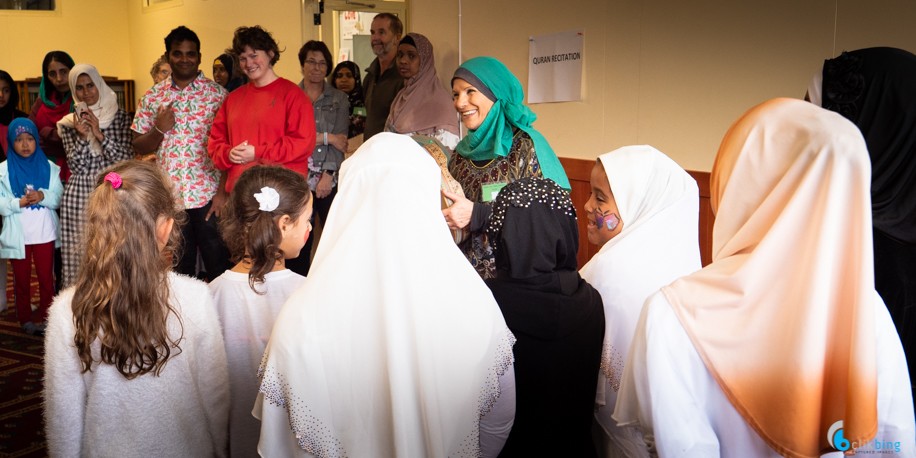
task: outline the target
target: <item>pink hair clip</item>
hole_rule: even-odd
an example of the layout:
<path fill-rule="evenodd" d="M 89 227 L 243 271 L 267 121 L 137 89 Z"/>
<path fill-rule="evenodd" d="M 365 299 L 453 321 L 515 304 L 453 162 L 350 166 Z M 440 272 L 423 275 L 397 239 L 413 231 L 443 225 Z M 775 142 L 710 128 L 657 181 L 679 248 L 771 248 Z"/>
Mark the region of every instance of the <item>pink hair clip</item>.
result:
<path fill-rule="evenodd" d="M 110 172 L 105 175 L 104 180 L 111 183 L 114 189 L 119 189 L 122 184 L 122 178 L 118 173 L 114 172 Z"/>

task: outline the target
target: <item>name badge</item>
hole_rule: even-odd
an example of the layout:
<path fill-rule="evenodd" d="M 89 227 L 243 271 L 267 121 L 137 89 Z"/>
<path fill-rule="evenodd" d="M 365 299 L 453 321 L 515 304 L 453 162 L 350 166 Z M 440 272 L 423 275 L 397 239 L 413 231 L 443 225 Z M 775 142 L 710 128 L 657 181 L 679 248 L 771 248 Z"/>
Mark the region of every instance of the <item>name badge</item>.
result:
<path fill-rule="evenodd" d="M 501 189 L 509 183 L 503 182 L 496 182 L 494 183 L 489 183 L 481 185 L 481 194 L 483 202 L 490 202 L 496 199 L 497 196 Z"/>

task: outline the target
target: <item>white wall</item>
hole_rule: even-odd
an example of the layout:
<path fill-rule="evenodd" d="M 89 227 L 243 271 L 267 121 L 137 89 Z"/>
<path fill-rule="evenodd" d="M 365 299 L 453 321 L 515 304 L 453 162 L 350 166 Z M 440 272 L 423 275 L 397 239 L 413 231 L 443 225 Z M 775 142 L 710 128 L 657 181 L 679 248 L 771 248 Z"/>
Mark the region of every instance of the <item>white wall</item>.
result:
<path fill-rule="evenodd" d="M 578 29 L 585 30 L 584 97 L 581 102 L 532 105 L 539 118 L 535 126 L 543 132 L 559 155 L 589 159 L 623 145 L 643 143 L 655 145 L 688 169 L 709 170 L 721 139 L 730 124 L 749 107 L 776 96 L 802 97 L 809 80 L 825 59 L 843 50 L 874 46 L 894 46 L 916 51 L 916 3 L 909 0 L 774 0 L 766 2 L 707 0 L 689 2 L 674 0 L 409 0 L 408 30 L 426 34 L 434 44 L 439 76 L 446 83 L 459 63 L 459 4 L 461 8 L 461 45 L 464 58 L 487 54 L 501 59 L 527 87 L 528 36 Z M 149 66 L 164 51 L 163 38 L 173 27 L 184 24 L 196 31 L 202 40 L 203 69 L 209 76 L 212 60 L 228 46 L 236 26 L 260 24 L 270 31 L 285 50 L 277 67 L 278 74 L 297 82 L 301 77 L 296 55 L 303 40 L 318 36 L 317 28 L 302 23 L 302 9 L 309 19 L 316 8 L 316 0 L 182 0 L 178 7 L 147 11 L 141 7 L 142 0 L 62 0 L 60 13 L 0 13 L 0 25 L 13 43 L 0 49 L 0 66 L 18 79 L 40 75 L 40 60 L 49 49 L 65 49 L 78 61 L 96 63 L 104 75 L 136 79 L 138 95 L 150 85 Z"/>
<path fill-rule="evenodd" d="M 778 96 L 803 97 L 809 79 L 825 59 L 843 50 L 874 46 L 894 46 L 916 51 L 916 3 L 904 0 L 871 2 L 846 0 L 771 1 L 763 2 L 649 0 L 568 0 L 561 2 L 542 0 L 461 0 L 462 44 L 464 58 L 489 54 L 505 62 L 527 88 L 528 36 L 580 29 L 585 31 L 585 90 L 582 102 L 532 105 L 539 118 L 535 126 L 543 132 L 560 156 L 591 158 L 627 144 L 651 143 L 689 169 L 710 170 L 721 139 L 730 124 L 747 109 L 764 100 Z M 458 3 L 454 0 L 413 0 L 410 30 L 429 35 L 435 45 L 440 77 L 447 81 L 457 64 L 458 34 Z"/>

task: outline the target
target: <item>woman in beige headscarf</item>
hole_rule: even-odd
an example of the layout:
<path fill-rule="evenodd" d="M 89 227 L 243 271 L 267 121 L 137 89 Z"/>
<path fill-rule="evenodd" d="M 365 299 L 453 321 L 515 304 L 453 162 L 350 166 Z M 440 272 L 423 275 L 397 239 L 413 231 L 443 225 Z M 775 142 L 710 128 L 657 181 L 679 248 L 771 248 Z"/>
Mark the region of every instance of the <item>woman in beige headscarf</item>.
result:
<path fill-rule="evenodd" d="M 648 298 L 637 326 L 614 415 L 620 425 L 639 424 L 651 449 L 662 456 L 769 456 L 810 457 L 838 450 L 890 448 L 903 456 L 914 456 L 914 426 L 912 402 L 903 351 L 887 310 L 874 289 L 869 189 L 870 167 L 865 143 L 857 128 L 841 116 L 795 99 L 773 99 L 752 109 L 731 128 L 722 143 L 711 177 L 712 205 L 717 212 L 713 235 L 713 262 L 704 269 L 676 281 Z"/>

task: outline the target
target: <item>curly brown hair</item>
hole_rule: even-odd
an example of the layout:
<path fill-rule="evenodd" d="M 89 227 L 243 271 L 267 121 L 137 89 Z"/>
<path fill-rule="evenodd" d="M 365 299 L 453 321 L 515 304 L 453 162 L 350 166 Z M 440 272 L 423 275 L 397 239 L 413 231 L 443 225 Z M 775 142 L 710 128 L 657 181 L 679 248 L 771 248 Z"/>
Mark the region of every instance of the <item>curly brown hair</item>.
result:
<path fill-rule="evenodd" d="M 98 340 L 101 347 L 99 363 L 114 364 L 128 380 L 153 371 L 157 376 L 175 348 L 180 354 L 179 344 L 183 336 L 183 330 L 176 339 L 169 334 L 167 324 L 169 314 L 179 315 L 170 304 L 168 276 L 180 245 L 180 227 L 185 218 L 170 181 L 156 164 L 130 159 L 113 165 L 101 173 L 85 207 L 86 222 L 83 229 L 81 266 L 76 280 L 72 307 L 76 331 L 74 341 L 82 363 L 83 372 L 90 371 L 94 361 L 91 345 Z M 160 249 L 156 234 L 160 218 L 175 220 L 166 246 Z M 104 179 L 108 172 L 115 172 L 121 177 L 119 188 Z"/>
<path fill-rule="evenodd" d="M 232 52 L 237 56 L 243 54 L 246 45 L 253 50 L 261 50 L 268 54 L 273 53 L 269 64 L 274 66 L 279 59 L 281 51 L 271 34 L 258 25 L 249 27 L 242 26 L 236 29 L 232 42 Z"/>
<path fill-rule="evenodd" d="M 220 234 L 230 250 L 233 262 L 250 261 L 249 284 L 253 291 L 259 294 L 264 294 L 256 288 L 256 283 L 263 283 L 265 277 L 284 256 L 280 248 L 282 236 L 279 226 L 280 219 L 285 215 L 295 222 L 302 215 L 311 199 L 311 192 L 307 182 L 301 174 L 279 166 L 260 165 L 249 168 L 243 172 L 234 187 L 219 222 Z M 254 195 L 265 187 L 273 188 L 280 195 L 278 207 L 272 211 L 261 211 Z"/>

